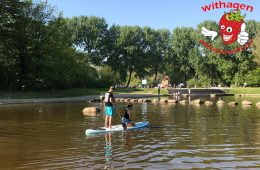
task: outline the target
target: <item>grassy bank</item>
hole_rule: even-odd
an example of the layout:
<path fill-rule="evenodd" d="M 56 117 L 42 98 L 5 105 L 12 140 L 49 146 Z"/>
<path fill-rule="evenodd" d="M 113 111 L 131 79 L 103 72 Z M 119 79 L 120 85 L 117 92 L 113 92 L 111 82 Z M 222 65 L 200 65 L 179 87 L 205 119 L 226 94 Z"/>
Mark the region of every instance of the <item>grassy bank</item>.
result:
<path fill-rule="evenodd" d="M 234 88 L 226 89 L 225 92 L 233 94 L 260 94 L 260 88 L 254 88 L 249 87 L 245 88 Z"/>
<path fill-rule="evenodd" d="M 107 91 L 109 89 L 86 89 L 79 88 L 75 89 L 63 90 L 43 91 L 26 91 L 22 92 L 16 91 L 0 91 L 0 99 L 23 99 L 42 98 L 59 98 L 74 97 L 90 95 L 98 95 L 102 93 Z M 151 89 L 135 88 L 137 89 L 129 88 L 117 88 L 114 93 L 117 94 L 156 94 L 158 93 L 157 89 Z M 161 89 L 161 94 L 168 94 L 168 91 L 164 89 Z"/>

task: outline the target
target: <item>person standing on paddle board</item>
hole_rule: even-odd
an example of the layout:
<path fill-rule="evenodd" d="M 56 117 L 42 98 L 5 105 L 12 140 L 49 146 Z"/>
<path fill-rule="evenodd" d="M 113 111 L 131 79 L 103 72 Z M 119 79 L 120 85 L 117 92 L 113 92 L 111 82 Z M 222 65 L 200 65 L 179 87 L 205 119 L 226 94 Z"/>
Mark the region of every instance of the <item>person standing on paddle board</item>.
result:
<path fill-rule="evenodd" d="M 113 108 L 115 104 L 115 102 L 114 97 L 112 92 L 113 92 L 114 87 L 112 85 L 106 94 L 105 92 L 105 100 L 104 98 L 105 106 L 105 128 L 110 128 L 111 130 L 112 124 Z"/>

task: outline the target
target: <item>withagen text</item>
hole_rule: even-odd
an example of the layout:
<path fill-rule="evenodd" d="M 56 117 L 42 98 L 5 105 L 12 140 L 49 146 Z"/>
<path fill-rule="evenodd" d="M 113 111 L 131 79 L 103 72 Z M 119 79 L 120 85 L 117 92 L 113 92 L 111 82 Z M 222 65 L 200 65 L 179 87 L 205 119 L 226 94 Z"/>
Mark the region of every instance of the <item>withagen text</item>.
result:
<path fill-rule="evenodd" d="M 212 10 L 223 8 L 228 8 L 240 10 L 244 10 L 252 12 L 254 9 L 254 7 L 252 6 L 240 3 L 227 2 L 219 1 L 217 2 L 212 2 L 211 4 L 203 6 L 202 9 L 205 12 Z"/>

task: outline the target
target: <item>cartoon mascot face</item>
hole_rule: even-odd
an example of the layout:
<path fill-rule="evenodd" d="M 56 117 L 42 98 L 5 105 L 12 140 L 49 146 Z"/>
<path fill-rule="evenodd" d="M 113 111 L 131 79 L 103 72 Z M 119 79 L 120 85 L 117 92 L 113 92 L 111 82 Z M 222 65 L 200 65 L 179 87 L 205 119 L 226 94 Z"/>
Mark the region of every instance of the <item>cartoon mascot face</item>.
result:
<path fill-rule="evenodd" d="M 249 36 L 247 32 L 246 31 L 246 26 L 244 20 L 244 19 L 246 15 L 241 16 L 241 14 L 240 10 L 234 11 L 236 10 L 232 10 L 228 13 L 225 13 L 221 18 L 219 22 L 219 34 L 221 37 L 224 45 L 229 45 L 235 42 L 239 43 L 240 45 L 244 45 L 248 42 L 249 38 Z M 218 35 L 218 32 L 209 30 L 207 28 L 203 27 L 201 32 L 204 36 L 209 37 L 211 37 L 212 42 Z"/>
<path fill-rule="evenodd" d="M 240 10 L 236 11 L 238 12 L 234 12 L 232 11 L 228 13 L 225 13 L 221 18 L 219 22 L 220 36 L 222 37 L 223 43 L 224 44 L 231 44 L 237 41 L 238 37 L 238 36 L 241 32 L 241 28 L 243 23 L 244 25 L 244 21 L 245 15 L 243 16 L 240 15 Z"/>

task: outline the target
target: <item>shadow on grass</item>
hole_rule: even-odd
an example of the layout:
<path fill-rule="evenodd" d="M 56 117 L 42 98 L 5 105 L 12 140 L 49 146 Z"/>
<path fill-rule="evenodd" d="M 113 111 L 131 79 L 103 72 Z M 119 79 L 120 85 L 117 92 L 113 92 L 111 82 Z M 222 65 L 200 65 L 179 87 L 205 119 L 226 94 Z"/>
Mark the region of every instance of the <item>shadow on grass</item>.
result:
<path fill-rule="evenodd" d="M 99 95 L 108 91 L 108 88 L 95 88 L 91 89 L 77 88 L 73 88 L 75 89 L 59 90 L 37 91 L 0 91 L 0 99 L 23 99 L 42 98 L 63 98 L 76 97 L 92 95 Z M 116 94 L 157 94 L 157 89 L 134 88 L 116 88 L 114 92 Z M 166 91 L 161 91 L 161 94 L 166 93 L 168 93 L 167 89 Z"/>

